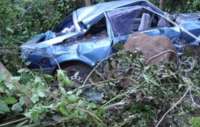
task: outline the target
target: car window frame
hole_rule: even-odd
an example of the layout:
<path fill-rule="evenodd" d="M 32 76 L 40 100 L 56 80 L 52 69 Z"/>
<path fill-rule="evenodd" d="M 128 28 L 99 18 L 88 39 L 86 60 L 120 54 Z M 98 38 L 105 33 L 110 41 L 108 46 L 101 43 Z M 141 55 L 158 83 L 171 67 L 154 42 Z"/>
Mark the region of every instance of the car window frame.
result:
<path fill-rule="evenodd" d="M 114 11 L 126 9 L 136 8 L 137 11 L 139 8 L 137 7 L 141 7 L 140 9 L 144 9 L 151 12 L 151 13 L 155 13 L 154 14 L 159 16 L 163 18 L 168 21 L 168 20 L 165 16 L 164 14 L 161 14 L 157 12 L 152 9 L 150 8 L 152 7 L 138 5 L 136 6 L 127 7 L 123 7 L 116 9 L 107 11 L 104 13 L 106 17 L 107 21 L 107 22 L 109 25 L 109 31 L 110 37 L 114 44 L 115 44 L 122 41 L 126 41 L 128 37 L 129 36 L 133 33 L 127 34 L 129 35 L 124 35 L 120 37 L 118 36 L 119 37 L 115 37 L 114 32 L 112 27 L 112 23 L 109 14 L 110 13 Z M 150 29 L 146 31 L 152 30 Z M 143 32 L 145 31 L 141 31 L 139 32 Z M 156 28 L 151 28 L 154 29 Z"/>

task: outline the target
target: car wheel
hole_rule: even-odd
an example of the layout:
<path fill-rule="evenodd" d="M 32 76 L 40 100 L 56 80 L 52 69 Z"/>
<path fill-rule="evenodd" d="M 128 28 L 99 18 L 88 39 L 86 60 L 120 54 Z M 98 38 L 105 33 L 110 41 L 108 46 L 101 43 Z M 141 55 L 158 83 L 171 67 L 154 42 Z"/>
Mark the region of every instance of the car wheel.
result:
<path fill-rule="evenodd" d="M 70 80 L 71 80 L 76 84 L 74 85 L 78 85 L 80 86 L 84 81 L 88 75 L 90 73 L 91 69 L 89 66 L 82 64 L 73 64 L 75 65 L 70 65 L 62 68 L 65 72 L 66 70 L 66 73 Z"/>

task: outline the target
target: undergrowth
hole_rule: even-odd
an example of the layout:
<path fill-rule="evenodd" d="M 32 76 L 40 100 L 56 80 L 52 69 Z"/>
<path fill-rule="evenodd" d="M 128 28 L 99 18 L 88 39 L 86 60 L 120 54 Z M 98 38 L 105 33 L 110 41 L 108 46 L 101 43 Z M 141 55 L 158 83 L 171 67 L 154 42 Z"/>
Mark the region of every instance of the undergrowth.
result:
<path fill-rule="evenodd" d="M 175 105 L 173 109 L 167 114 L 161 122 L 160 126 L 167 127 L 179 127 L 189 126 L 198 127 L 199 123 L 198 119 L 199 119 L 199 84 L 199 68 L 197 62 L 191 71 L 187 71 L 187 66 L 182 65 L 178 66 L 172 63 L 157 65 L 144 65 L 143 57 L 139 54 L 125 53 L 117 53 L 102 63 L 96 68 L 92 72 L 90 76 L 98 75 L 94 81 L 88 82 L 77 88 L 72 88 L 73 82 L 69 80 L 62 70 L 58 70 L 57 77 L 58 83 L 54 82 L 54 77 L 33 72 L 26 69 L 22 69 L 18 72 L 19 76 L 13 78 L 13 80 L 9 82 L 5 82 L 3 75 L 0 76 L 0 92 L 1 96 L 0 107 L 0 112 L 1 126 L 7 125 L 12 126 L 25 127 L 30 126 L 34 127 L 39 126 L 87 126 L 112 127 L 119 126 L 126 127 L 130 126 L 137 127 L 148 127 L 155 126 L 160 122 L 158 122 L 169 109 Z M 186 95 L 180 102 L 180 99 L 185 94 Z M 98 98 L 100 94 L 103 98 Z"/>
<path fill-rule="evenodd" d="M 58 70 L 57 78 L 51 76 L 38 73 L 25 69 L 21 69 L 22 65 L 19 55 L 19 46 L 33 35 L 40 33 L 52 28 L 66 16 L 66 14 L 78 7 L 74 0 L 1 0 L 0 3 L 0 59 L 13 73 L 20 69 L 15 77 L 10 82 L 6 82 L 4 76 L 0 74 L 0 127 L 8 126 L 9 127 L 15 127 L 62 126 L 101 126 L 116 127 L 120 126 L 125 127 L 150 127 L 158 125 L 160 119 L 162 120 L 160 126 L 167 127 L 187 127 L 189 126 L 196 127 L 200 126 L 199 98 L 200 66 L 199 60 L 193 57 L 191 60 L 196 62 L 192 68 L 187 69 L 188 65 L 183 64 L 189 62 L 184 62 L 178 66 L 173 63 L 157 65 L 151 65 L 147 66 L 143 64 L 143 58 L 138 54 L 125 53 L 117 54 L 105 61 L 91 73 L 91 78 L 97 75 L 97 79 L 89 83 L 88 82 L 76 89 L 72 89 L 73 83 L 67 78 L 62 70 Z M 199 11 L 199 0 L 179 0 L 173 1 L 167 0 L 165 11 L 188 12 Z M 187 57 L 186 61 L 192 62 Z M 162 116 L 169 110 L 165 117 Z M 97 0 L 101 2 L 106 0 Z M 58 82 L 54 83 L 56 78 Z M 180 101 L 183 96 L 184 98 Z"/>

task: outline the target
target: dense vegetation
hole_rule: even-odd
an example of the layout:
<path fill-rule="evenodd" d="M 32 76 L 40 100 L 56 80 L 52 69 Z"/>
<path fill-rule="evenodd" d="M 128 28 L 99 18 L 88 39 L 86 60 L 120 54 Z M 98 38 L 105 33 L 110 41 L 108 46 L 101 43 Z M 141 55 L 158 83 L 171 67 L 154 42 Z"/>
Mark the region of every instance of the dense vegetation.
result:
<path fill-rule="evenodd" d="M 21 60 L 18 59 L 19 53 L 19 46 L 29 38 L 34 35 L 38 33 L 43 32 L 49 29 L 51 29 L 59 22 L 69 13 L 76 7 L 76 3 L 70 0 L 35 0 L 1 0 L 0 3 L 0 15 L 1 19 L 0 24 L 0 46 L 5 50 L 1 50 L 0 57 L 3 62 L 12 70 L 16 71 L 16 70 L 21 68 Z M 9 61 L 13 61 L 19 64 L 16 65 L 18 66 L 13 66 Z"/>
<path fill-rule="evenodd" d="M 72 89 L 73 83 L 64 74 L 63 70 L 58 70 L 57 76 L 58 82 L 58 86 L 52 86 L 53 77 L 32 72 L 26 69 L 19 70 L 19 76 L 13 78 L 13 80 L 9 82 L 5 82 L 2 74 L 0 84 L 1 101 L 0 99 L 0 114 L 2 125 L 1 126 L 9 124 L 10 127 L 14 121 L 13 126 L 26 127 L 27 125 L 35 127 L 40 126 L 92 126 L 107 127 L 120 126 L 124 127 L 129 126 L 142 127 L 155 126 L 159 124 L 165 127 L 172 126 L 172 127 L 193 125 L 193 127 L 199 127 L 199 107 L 198 103 L 199 87 L 199 66 L 194 66 L 190 72 L 183 66 L 178 67 L 173 64 L 168 64 L 160 66 L 145 66 L 142 55 L 123 52 L 119 52 L 106 61 L 102 63 L 104 70 L 101 74 L 98 81 Z M 159 121 L 163 115 L 163 114 L 169 110 L 170 111 L 160 124 Z M 91 76 L 97 76 L 94 71 Z M 102 69 L 102 65 L 101 67 L 95 69 L 97 70 Z"/>
<path fill-rule="evenodd" d="M 152 66 L 144 66 L 142 57 L 137 54 L 128 54 L 124 53 L 114 56 L 116 63 L 120 63 L 120 68 L 113 67 L 113 71 L 118 72 L 105 81 L 100 81 L 89 87 L 91 89 L 95 89 L 93 96 L 102 92 L 104 95 L 104 100 L 100 102 L 91 101 L 91 97 L 84 97 L 83 92 L 89 90 L 84 87 L 73 89 L 70 86 L 74 84 L 64 75 L 62 69 L 57 72 L 58 86 L 52 87 L 54 83 L 55 77 L 33 72 L 25 68 L 19 57 L 19 46 L 29 38 L 34 35 L 52 28 L 68 14 L 76 8 L 83 6 L 72 0 L 0 0 L 0 59 L 9 69 L 15 76 L 12 81 L 6 83 L 4 75 L 0 75 L 0 126 L 24 126 L 115 126 L 133 126 L 140 127 L 155 126 L 166 111 L 175 103 L 187 92 L 187 94 L 180 104 L 173 109 L 162 122 L 162 126 L 167 126 L 178 127 L 187 126 L 200 127 L 200 115 L 198 109 L 199 105 L 195 102 L 198 102 L 200 75 L 199 59 L 193 57 L 192 61 L 196 61 L 196 65 L 189 72 L 185 72 L 185 67 L 180 67 L 177 72 L 177 67 L 172 64 L 163 65 L 162 67 Z M 169 12 L 191 12 L 200 10 L 200 0 L 166 0 L 165 6 L 165 10 Z M 113 59 L 108 61 L 104 64 L 113 64 Z M 108 77 L 109 72 L 102 74 Z M 157 4 L 157 0 L 151 0 Z"/>

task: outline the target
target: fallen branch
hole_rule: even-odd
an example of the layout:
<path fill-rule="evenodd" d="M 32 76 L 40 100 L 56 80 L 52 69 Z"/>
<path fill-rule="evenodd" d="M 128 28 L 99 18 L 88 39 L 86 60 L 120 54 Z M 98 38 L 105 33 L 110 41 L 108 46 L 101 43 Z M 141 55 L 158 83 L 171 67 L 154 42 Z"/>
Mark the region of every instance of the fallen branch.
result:
<path fill-rule="evenodd" d="M 157 123 L 155 127 L 159 127 L 159 126 L 168 114 L 169 113 L 176 107 L 180 104 L 189 92 L 191 90 L 192 86 L 188 86 L 187 90 L 186 91 L 183 95 L 171 108 L 166 112 L 165 113 L 161 118 L 158 123 Z"/>
<path fill-rule="evenodd" d="M 192 94 L 192 93 L 191 89 L 189 92 L 191 100 L 192 100 L 193 105 L 197 107 L 198 108 L 200 108 L 200 105 L 196 103 Z"/>
<path fill-rule="evenodd" d="M 106 105 L 104 109 L 108 110 L 113 108 L 125 105 L 127 103 L 125 101 L 121 101 L 107 106 Z"/>
<path fill-rule="evenodd" d="M 118 52 L 107 57 L 103 59 L 93 68 L 84 81 L 82 85 L 83 86 L 85 86 L 87 82 L 91 76 L 102 63 L 110 58 L 111 58 L 116 55 L 121 53 L 125 52 L 125 50 L 121 50 L 123 51 Z"/>
<path fill-rule="evenodd" d="M 11 125 L 19 122 L 27 120 L 29 118 L 23 117 L 25 118 L 22 118 L 12 121 L 2 124 L 0 124 L 0 127 L 3 127 Z"/>

